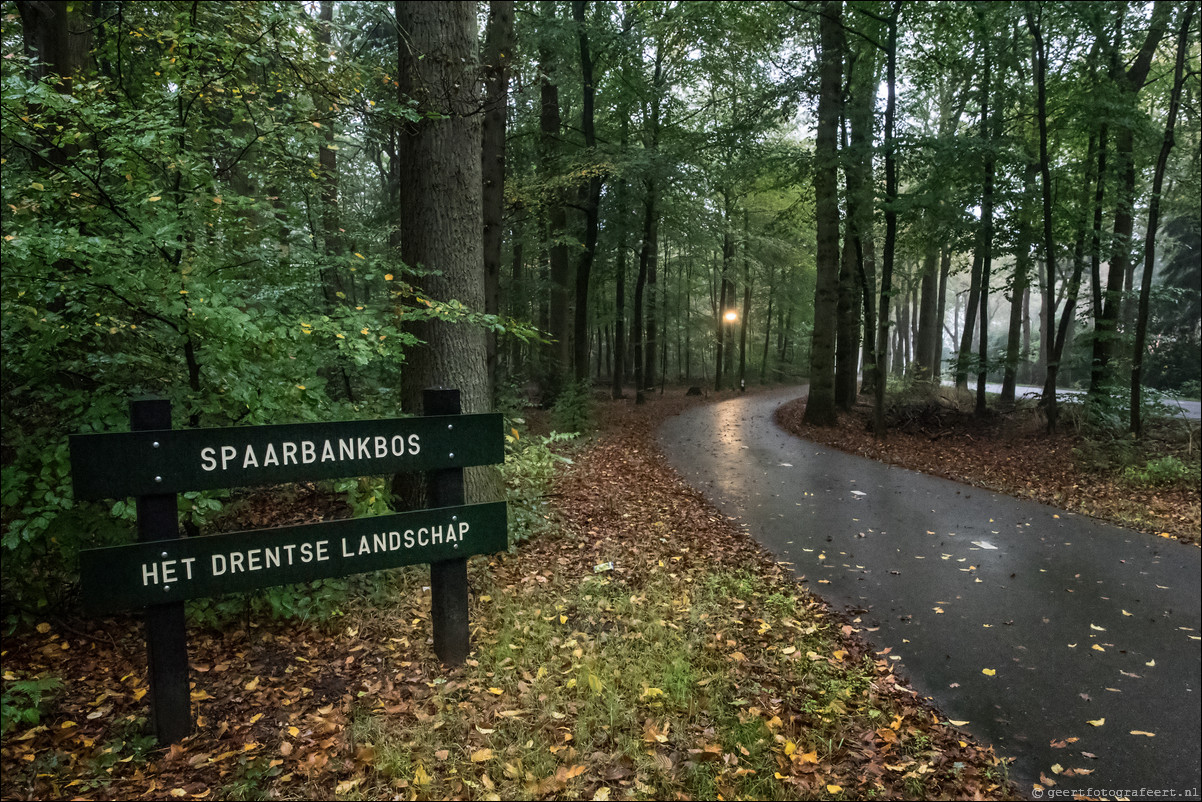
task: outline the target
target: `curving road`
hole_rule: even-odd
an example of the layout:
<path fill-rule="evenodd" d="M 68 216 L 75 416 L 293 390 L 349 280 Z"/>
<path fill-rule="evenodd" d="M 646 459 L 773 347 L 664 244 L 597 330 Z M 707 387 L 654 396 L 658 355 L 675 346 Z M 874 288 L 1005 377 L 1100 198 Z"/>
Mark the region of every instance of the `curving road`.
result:
<path fill-rule="evenodd" d="M 836 607 L 857 612 L 870 640 L 893 659 L 919 692 L 931 696 L 951 719 L 969 721 L 962 727 L 1015 760 L 1010 772 L 1028 794 L 1042 774 L 1057 782 L 1054 791 L 1076 790 L 1099 795 L 1124 789 L 1132 800 L 1159 790 L 1179 796 L 1198 796 L 1202 747 L 1201 550 L 1024 501 L 834 451 L 791 436 L 772 422 L 775 408 L 803 392 L 794 388 L 697 407 L 667 421 L 658 433 L 663 450 L 679 472 L 807 582 L 808 587 Z M 1090 772 L 1069 776 L 1053 767 Z"/>

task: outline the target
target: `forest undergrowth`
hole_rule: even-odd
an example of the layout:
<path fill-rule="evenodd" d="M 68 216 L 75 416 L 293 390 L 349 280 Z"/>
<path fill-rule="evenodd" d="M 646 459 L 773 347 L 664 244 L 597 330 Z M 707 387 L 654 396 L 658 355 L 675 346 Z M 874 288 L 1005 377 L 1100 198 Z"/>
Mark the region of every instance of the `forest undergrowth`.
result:
<path fill-rule="evenodd" d="M 246 615 L 217 628 L 196 626 L 190 633 L 196 735 L 160 750 L 143 733 L 147 712 L 145 659 L 137 619 L 47 620 L 28 633 L 4 638 L 5 735 L 0 753 L 4 799 L 320 799 L 1017 798 L 1003 759 L 950 723 L 894 673 L 895 660 L 864 641 L 862 621 L 843 618 L 800 587 L 742 531 L 678 478 L 654 446 L 656 424 L 694 400 L 660 398 L 639 407 L 628 401 L 597 403 L 595 436 L 570 445 L 549 495 L 546 527 L 510 553 L 470 561 L 472 653 L 465 666 L 445 668 L 431 655 L 428 580 L 424 567 L 376 575 L 330 620 L 279 621 Z M 242 513 L 260 520 L 276 517 L 248 502 Z"/>

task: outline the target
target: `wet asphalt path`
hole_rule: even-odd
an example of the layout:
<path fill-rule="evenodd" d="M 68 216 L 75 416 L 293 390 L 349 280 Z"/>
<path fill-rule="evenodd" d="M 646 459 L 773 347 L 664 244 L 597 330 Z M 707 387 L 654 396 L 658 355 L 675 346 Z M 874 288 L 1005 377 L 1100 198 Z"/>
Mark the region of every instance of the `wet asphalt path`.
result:
<path fill-rule="evenodd" d="M 1081 516 L 837 452 L 790 436 L 772 422 L 776 407 L 802 393 L 794 388 L 697 407 L 667 421 L 658 433 L 661 446 L 677 470 L 807 582 L 807 586 L 837 608 L 858 611 L 866 636 L 892 659 L 920 693 L 931 696 L 951 719 L 969 721 L 962 728 L 1015 760 L 1010 772 L 1028 795 L 1042 774 L 1057 781 L 1054 790 L 1108 791 L 1148 789 L 1198 795 L 1202 735 L 1200 549 L 1126 530 Z M 1053 772 L 1053 765 L 1092 773 L 1068 777 Z M 1078 738 L 1060 749 L 1049 744 Z"/>

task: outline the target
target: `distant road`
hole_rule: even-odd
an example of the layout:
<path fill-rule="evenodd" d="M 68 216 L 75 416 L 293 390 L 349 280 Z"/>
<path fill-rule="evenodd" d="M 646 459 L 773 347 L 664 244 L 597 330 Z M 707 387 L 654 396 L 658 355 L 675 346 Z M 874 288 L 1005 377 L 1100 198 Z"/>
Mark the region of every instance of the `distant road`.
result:
<path fill-rule="evenodd" d="M 1165 403 L 1169 405 L 1177 405 L 1182 411 L 1182 416 L 1188 420 L 1202 420 L 1202 402 L 1176 399 L 1165 399 Z M 1016 389 L 1016 397 L 1030 396 L 1039 397 L 1042 393 L 1042 387 L 1019 385 Z M 1086 391 L 1061 388 L 1058 392 L 1058 396 L 1084 396 Z M 1001 394 L 1002 384 L 986 383 L 986 389 L 988 393 Z M 975 383 L 970 382 L 970 389 L 975 388 Z M 951 386 L 952 382 L 945 382 L 946 386 Z"/>

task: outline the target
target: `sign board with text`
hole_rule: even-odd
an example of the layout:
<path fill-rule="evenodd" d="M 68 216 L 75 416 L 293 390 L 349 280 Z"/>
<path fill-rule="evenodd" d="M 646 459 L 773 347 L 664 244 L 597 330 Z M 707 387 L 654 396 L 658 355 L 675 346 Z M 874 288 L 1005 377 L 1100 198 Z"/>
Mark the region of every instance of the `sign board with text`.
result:
<path fill-rule="evenodd" d="M 138 543 L 80 551 L 81 592 L 85 606 L 100 614 L 141 607 L 145 612 L 152 726 L 161 744 L 177 742 L 192 732 L 184 606 L 186 600 L 422 563 L 430 564 L 432 634 L 435 653 L 447 663 L 462 664 L 469 651 L 467 556 L 504 551 L 508 544 L 505 502 L 466 504 L 462 468 L 504 462 L 503 420 L 500 414 L 461 415 L 460 391 L 439 388 L 423 392 L 424 416 L 379 420 L 180 430 L 171 428 L 171 404 L 164 399 L 143 399 L 131 403 L 130 432 L 74 435 L 69 438 L 72 481 L 76 500 L 136 497 Z M 423 472 L 431 509 L 271 529 L 181 538 L 176 494 L 182 492 L 385 474 Z"/>
<path fill-rule="evenodd" d="M 494 464 L 504 461 L 503 422 L 499 413 L 299 424 L 72 435 L 70 439 L 71 469 L 75 499 L 98 499 L 226 488 Z"/>
<path fill-rule="evenodd" d="M 80 564 L 82 597 L 91 612 L 101 614 L 171 601 L 180 601 L 282 585 L 502 551 L 507 547 L 506 508 L 504 501 L 416 511 L 279 528 L 140 543 L 83 551 Z"/>

